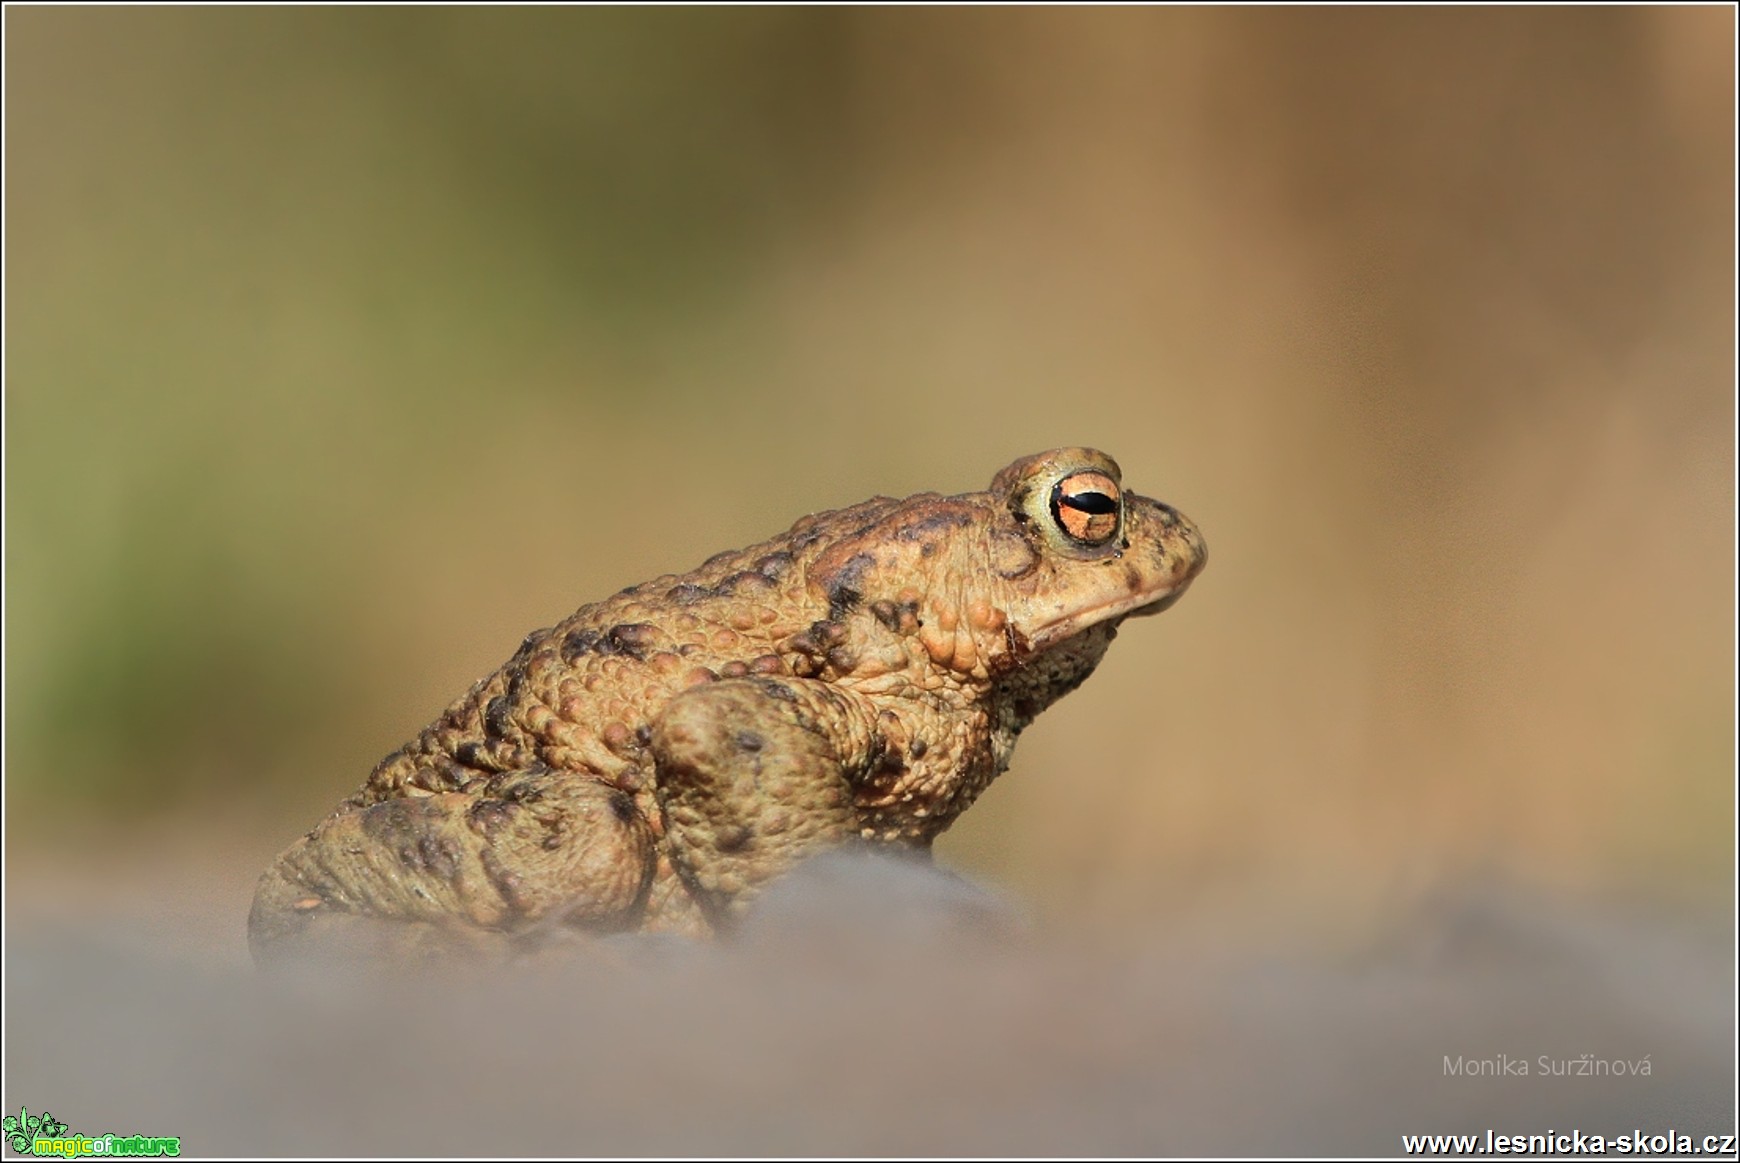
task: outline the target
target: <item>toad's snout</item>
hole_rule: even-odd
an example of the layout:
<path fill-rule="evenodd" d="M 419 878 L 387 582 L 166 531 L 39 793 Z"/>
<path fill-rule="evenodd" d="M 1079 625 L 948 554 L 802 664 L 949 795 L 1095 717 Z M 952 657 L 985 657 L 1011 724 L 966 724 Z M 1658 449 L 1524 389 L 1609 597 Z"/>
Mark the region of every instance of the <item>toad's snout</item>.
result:
<path fill-rule="evenodd" d="M 1144 546 L 1148 555 L 1147 572 L 1159 582 L 1157 599 L 1132 611 L 1132 616 L 1143 616 L 1161 612 L 1174 604 L 1204 567 L 1207 559 L 1206 542 L 1199 528 L 1188 517 L 1165 503 L 1145 497 L 1130 496 L 1131 523 L 1138 528 L 1133 542 Z"/>
<path fill-rule="evenodd" d="M 1133 497 L 1144 518 L 1153 525 L 1151 544 L 1163 567 L 1179 585 L 1186 583 L 1200 573 L 1207 560 L 1206 541 L 1197 525 L 1175 508 L 1162 502 L 1143 497 Z"/>

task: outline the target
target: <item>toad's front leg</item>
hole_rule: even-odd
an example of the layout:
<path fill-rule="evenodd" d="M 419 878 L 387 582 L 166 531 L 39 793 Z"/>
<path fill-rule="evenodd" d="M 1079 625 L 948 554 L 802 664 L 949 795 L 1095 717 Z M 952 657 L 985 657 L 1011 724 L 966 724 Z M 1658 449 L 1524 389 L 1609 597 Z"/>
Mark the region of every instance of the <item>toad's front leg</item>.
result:
<path fill-rule="evenodd" d="M 854 802 L 855 787 L 886 755 L 886 739 L 874 705 L 852 692 L 804 679 L 736 679 L 691 689 L 674 699 L 654 721 L 651 742 L 656 761 L 658 795 L 665 817 L 667 843 L 677 871 L 715 927 L 727 929 L 764 885 L 808 856 L 856 840 L 863 823 Z"/>

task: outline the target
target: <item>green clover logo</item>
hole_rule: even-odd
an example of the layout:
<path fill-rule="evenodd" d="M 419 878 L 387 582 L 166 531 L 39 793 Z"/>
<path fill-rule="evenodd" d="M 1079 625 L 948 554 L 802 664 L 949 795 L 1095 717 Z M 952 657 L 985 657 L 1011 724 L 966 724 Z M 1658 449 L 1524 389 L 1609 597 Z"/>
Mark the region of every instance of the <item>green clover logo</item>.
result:
<path fill-rule="evenodd" d="M 26 1129 L 29 1121 L 28 1110 L 22 1107 L 19 1115 L 8 1114 L 0 1119 L 0 1128 L 3 1132 L 10 1147 L 15 1151 L 21 1153 L 28 1153 L 31 1145 L 30 1137 Z"/>
<path fill-rule="evenodd" d="M 0 1130 L 13 1150 L 22 1154 L 30 1152 L 35 1138 L 39 1137 L 54 1138 L 64 1136 L 68 1124 L 61 1123 L 46 1111 L 39 1116 L 31 1116 L 26 1108 L 21 1108 L 19 1114 L 0 1117 Z"/>

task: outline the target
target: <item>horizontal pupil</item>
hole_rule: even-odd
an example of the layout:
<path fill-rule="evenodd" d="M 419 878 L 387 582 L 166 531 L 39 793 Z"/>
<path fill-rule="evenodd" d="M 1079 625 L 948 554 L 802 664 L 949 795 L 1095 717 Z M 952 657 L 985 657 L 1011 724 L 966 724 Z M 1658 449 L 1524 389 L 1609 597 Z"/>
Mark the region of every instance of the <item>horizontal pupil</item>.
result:
<path fill-rule="evenodd" d="M 1116 512 L 1116 503 L 1110 496 L 1093 491 L 1059 497 L 1060 502 L 1073 509 L 1090 514 L 1107 514 Z"/>

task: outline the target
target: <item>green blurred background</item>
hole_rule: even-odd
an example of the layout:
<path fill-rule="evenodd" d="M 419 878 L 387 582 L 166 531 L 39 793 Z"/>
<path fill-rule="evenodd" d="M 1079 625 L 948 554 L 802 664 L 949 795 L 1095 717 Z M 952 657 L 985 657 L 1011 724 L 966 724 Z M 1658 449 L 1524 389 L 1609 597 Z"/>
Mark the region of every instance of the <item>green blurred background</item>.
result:
<path fill-rule="evenodd" d="M 176 896 L 234 951 L 253 876 L 392 750 L 536 628 L 599 596 L 872 494 L 975 490 L 1018 454 L 1080 442 L 1113 452 L 1132 487 L 1178 505 L 1205 528 L 1214 562 L 1173 613 L 1129 626 L 1095 679 L 1032 728 L 1011 771 L 940 845 L 943 855 L 1066 921 L 1237 914 L 1334 934 L 1449 879 L 1497 876 L 1623 900 L 1725 902 L 1734 861 L 1733 12 L 1729 8 L 1556 10 L 542 9 L 11 9 L 6 18 L 6 829 L 10 898 Z"/>

